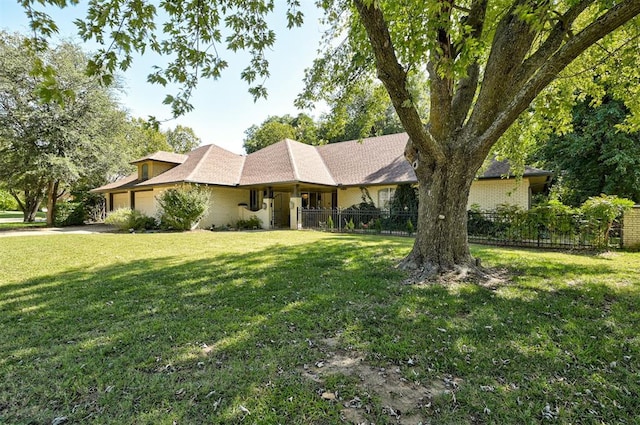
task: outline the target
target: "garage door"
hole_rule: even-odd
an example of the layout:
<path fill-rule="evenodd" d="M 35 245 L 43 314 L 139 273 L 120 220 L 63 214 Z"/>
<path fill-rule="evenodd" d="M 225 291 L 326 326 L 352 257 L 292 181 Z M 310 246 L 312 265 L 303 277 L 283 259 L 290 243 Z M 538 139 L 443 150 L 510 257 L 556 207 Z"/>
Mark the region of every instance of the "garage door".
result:
<path fill-rule="evenodd" d="M 155 201 L 153 191 L 138 191 L 134 193 L 135 199 L 134 203 L 135 209 L 149 216 L 155 216 Z"/>
<path fill-rule="evenodd" d="M 117 194 L 113 194 L 112 201 L 113 202 L 112 206 L 112 210 L 114 210 L 122 208 L 129 208 L 129 194 L 127 193 L 115 193 Z"/>

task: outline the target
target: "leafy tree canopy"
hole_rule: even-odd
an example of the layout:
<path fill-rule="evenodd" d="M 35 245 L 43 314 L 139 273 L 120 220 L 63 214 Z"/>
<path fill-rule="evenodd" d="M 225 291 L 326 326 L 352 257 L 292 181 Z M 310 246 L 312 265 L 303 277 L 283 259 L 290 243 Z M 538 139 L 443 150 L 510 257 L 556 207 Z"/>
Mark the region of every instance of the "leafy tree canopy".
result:
<path fill-rule="evenodd" d="M 305 114 L 302 113 L 295 117 L 289 115 L 277 116 L 269 116 L 261 125 L 254 125 L 245 130 L 245 137 L 243 145 L 247 153 L 252 153 L 286 138 L 291 139 L 308 144 L 317 144 L 317 126 L 313 119 Z"/>
<path fill-rule="evenodd" d="M 192 128 L 178 125 L 174 129 L 170 129 L 165 132 L 168 144 L 170 145 L 172 151 L 178 153 L 187 153 L 198 147 L 201 143 L 201 139 L 197 136 Z"/>
<path fill-rule="evenodd" d="M 139 158 L 158 151 L 166 151 L 171 152 L 174 148 L 169 144 L 167 135 L 164 134 L 151 123 L 141 118 L 130 118 L 124 130 L 123 135 L 130 149 L 130 158 Z"/>
<path fill-rule="evenodd" d="M 55 200 L 72 184 L 106 176 L 119 171 L 127 159 L 121 145 L 113 136 L 122 128 L 126 114 L 119 110 L 112 91 L 102 86 L 93 77 L 87 77 L 85 73 L 87 58 L 77 46 L 65 43 L 44 52 L 36 59 L 28 49 L 24 49 L 25 38 L 0 32 L 0 141 L 0 178 L 14 195 L 25 213 L 25 220 L 32 220 L 42 200 L 48 195 L 51 211 L 55 206 Z M 47 79 L 30 73 L 34 62 L 56 69 L 57 77 L 56 83 L 65 97 L 63 103 L 48 102 L 42 101 L 41 90 Z M 53 210 L 47 220 L 52 224 Z"/>
<path fill-rule="evenodd" d="M 628 121 L 629 109 L 620 101 L 607 95 L 597 101 L 589 97 L 576 105 L 573 109 L 572 131 L 562 134 L 552 134 L 541 147 L 535 156 L 544 167 L 555 171 L 559 181 L 556 190 L 563 202 L 576 206 L 581 204 L 589 198 L 603 194 L 615 195 L 640 202 L 640 132 L 630 130 L 624 124 Z"/>
<path fill-rule="evenodd" d="M 246 153 L 252 153 L 257 151 L 284 139 L 295 139 L 295 130 L 291 124 L 281 122 L 275 119 L 278 117 L 270 117 L 259 126 L 254 125 L 245 131 L 245 137 L 243 145 Z"/>
<path fill-rule="evenodd" d="M 330 100 L 330 112 L 322 116 L 319 124 L 321 139 L 329 143 L 395 133 L 404 131 L 387 93 L 381 84 L 376 84 L 369 80 L 364 80 L 354 86 L 348 91 Z"/>
<path fill-rule="evenodd" d="M 350 91 L 348 98 L 335 98 L 329 106 L 330 110 L 316 121 L 306 114 L 302 113 L 295 117 L 289 115 L 268 117 L 261 125 L 254 125 L 245 131 L 246 136 L 244 145 L 246 152 L 251 153 L 287 137 L 303 143 L 316 145 L 396 133 L 404 131 L 388 95 L 381 84 L 370 81 L 362 81 Z"/>

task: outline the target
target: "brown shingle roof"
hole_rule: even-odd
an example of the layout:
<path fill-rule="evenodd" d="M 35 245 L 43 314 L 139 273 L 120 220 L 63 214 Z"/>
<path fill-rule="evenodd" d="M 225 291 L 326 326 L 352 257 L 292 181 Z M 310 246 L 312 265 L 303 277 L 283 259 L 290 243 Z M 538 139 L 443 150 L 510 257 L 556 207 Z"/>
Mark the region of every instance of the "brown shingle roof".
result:
<path fill-rule="evenodd" d="M 136 174 L 93 190 L 99 192 L 184 182 L 228 186 L 249 186 L 297 182 L 331 186 L 357 186 L 408 183 L 416 183 L 417 179 L 411 165 L 404 159 L 404 149 L 409 136 L 405 133 L 395 134 L 337 143 L 316 147 L 286 139 L 247 156 L 237 155 L 215 145 L 204 145 L 185 155 L 159 152 L 133 162 L 152 160 L 179 164 L 164 173 L 145 181 L 138 181 Z M 494 160 L 480 178 L 485 179 L 498 179 L 511 173 L 508 162 Z M 524 176 L 548 176 L 550 172 L 526 166 Z"/>
<path fill-rule="evenodd" d="M 240 180 L 240 186 L 294 182 L 300 182 L 334 186 L 336 185 L 320 154 L 315 147 L 297 142 L 289 139 L 285 139 L 251 154 L 247 156 Z"/>
<path fill-rule="evenodd" d="M 509 161 L 504 160 L 500 161 L 493 159 L 485 171 L 478 179 L 499 179 L 505 176 L 510 177 L 514 176 L 510 169 Z M 542 176 L 550 176 L 554 174 L 552 172 L 528 166 L 525 166 L 523 176 L 527 177 Z"/>
<path fill-rule="evenodd" d="M 136 173 L 112 183 L 93 189 L 96 193 L 116 190 L 186 182 L 193 183 L 227 186 L 234 186 L 238 184 L 243 166 L 246 157 L 232 153 L 215 145 L 206 145 L 198 148 L 185 155 L 173 154 L 174 161 L 181 161 L 174 167 L 159 175 L 143 181 L 137 179 L 138 175 Z M 149 160 L 168 162 L 173 157 L 166 152 L 157 152 L 133 163 Z"/>
<path fill-rule="evenodd" d="M 138 174 L 139 173 L 135 172 L 126 177 L 117 180 L 113 182 L 91 190 L 91 192 L 104 192 L 113 191 L 119 189 L 127 189 L 137 186 L 135 185 L 141 181 L 137 180 Z"/>
<path fill-rule="evenodd" d="M 412 168 L 404 157 L 404 151 L 408 138 L 406 133 L 395 134 L 369 138 L 325 145 L 317 148 L 337 183 L 344 186 L 368 185 L 372 184 L 415 183 L 417 179 Z"/>
<path fill-rule="evenodd" d="M 229 186 L 235 186 L 240 178 L 240 174 L 245 157 L 235 154 L 215 145 L 204 145 L 192 151 L 187 155 L 187 159 L 179 165 L 157 176 L 138 184 L 138 186 L 146 186 L 159 185 L 183 182 Z"/>

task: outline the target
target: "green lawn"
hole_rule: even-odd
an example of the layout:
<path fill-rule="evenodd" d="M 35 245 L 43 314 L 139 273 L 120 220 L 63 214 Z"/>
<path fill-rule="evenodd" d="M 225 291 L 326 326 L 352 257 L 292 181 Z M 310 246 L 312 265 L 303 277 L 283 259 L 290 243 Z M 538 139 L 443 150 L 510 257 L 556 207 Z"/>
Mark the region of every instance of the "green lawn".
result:
<path fill-rule="evenodd" d="M 24 214 L 20 211 L 0 211 L 0 219 L 7 218 L 13 218 L 22 219 Z M 46 218 L 46 214 L 43 212 L 37 212 L 35 217 L 43 219 Z"/>
<path fill-rule="evenodd" d="M 327 424 L 355 422 L 449 424 L 472 423 L 526 424 L 552 422 L 581 424 L 636 423 L 640 405 L 640 253 L 618 253 L 590 256 L 480 247 L 473 248 L 485 265 L 510 268 L 514 279 L 491 288 L 463 284 L 412 286 L 398 284 L 404 275 L 392 267 L 410 248 L 413 239 L 284 231 L 280 232 L 63 235 L 0 238 L 0 424 L 47 424 L 64 415 L 70 423 L 117 424 Z"/>
<path fill-rule="evenodd" d="M 21 222 L 14 222 L 4 223 L 0 222 L 0 231 L 11 230 L 21 230 L 30 228 L 41 227 L 46 227 L 46 223 L 44 221 L 40 221 L 29 223 L 25 223 Z M 22 219 L 24 214 L 20 211 L 0 211 L 0 219 Z M 36 215 L 37 219 L 46 219 L 46 214 L 42 212 L 38 212 Z"/>
<path fill-rule="evenodd" d="M 10 222 L 8 223 L 0 223 L 0 231 L 17 230 L 23 230 L 33 228 L 42 228 L 46 227 L 46 222 L 34 222 L 30 223 L 16 222 Z"/>

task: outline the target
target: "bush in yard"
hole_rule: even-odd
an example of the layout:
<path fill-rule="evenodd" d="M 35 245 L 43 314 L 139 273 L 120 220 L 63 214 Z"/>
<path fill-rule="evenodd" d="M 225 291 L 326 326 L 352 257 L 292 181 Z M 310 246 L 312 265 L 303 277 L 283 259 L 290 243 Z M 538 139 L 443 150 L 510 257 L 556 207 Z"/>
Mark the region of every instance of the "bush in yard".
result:
<path fill-rule="evenodd" d="M 183 187 L 169 189 L 161 193 L 157 198 L 160 209 L 160 223 L 163 228 L 183 231 L 193 229 L 207 212 L 210 199 L 210 194 L 206 189 L 196 186 L 181 186 Z"/>
<path fill-rule="evenodd" d="M 87 218 L 85 206 L 82 202 L 58 202 L 55 209 L 54 225 L 62 227 L 66 226 L 83 225 Z"/>
<path fill-rule="evenodd" d="M 13 197 L 8 191 L 0 189 L 0 211 L 18 211 L 19 207 L 16 201 Z"/>
<path fill-rule="evenodd" d="M 352 217 L 348 222 L 346 219 L 345 217 L 345 228 L 347 231 L 351 231 L 355 230 L 355 224 Z"/>
<path fill-rule="evenodd" d="M 118 209 L 110 213 L 105 220 L 105 224 L 113 225 L 121 230 L 150 230 L 156 228 L 157 224 L 156 220 L 152 217 L 147 216 L 139 211 L 125 208 L 121 209 Z"/>
<path fill-rule="evenodd" d="M 603 194 L 598 197 L 590 197 L 581 205 L 580 210 L 585 218 L 586 224 L 591 231 L 594 232 L 595 243 L 594 244 L 602 248 L 606 248 L 609 243 L 609 233 L 615 220 L 623 215 L 623 213 L 634 205 L 634 202 L 628 199 L 618 197 L 614 195 L 607 195 Z"/>
<path fill-rule="evenodd" d="M 262 227 L 262 223 L 260 219 L 256 216 L 254 215 L 249 218 L 250 219 L 244 220 L 238 220 L 236 223 L 236 228 L 239 230 L 244 230 L 261 229 Z"/>
<path fill-rule="evenodd" d="M 468 212 L 468 220 L 467 224 L 468 228 L 468 234 L 476 236 L 484 236 L 493 235 L 494 231 L 494 225 L 493 221 L 485 217 L 481 209 L 480 205 L 476 204 L 472 204 Z"/>
<path fill-rule="evenodd" d="M 376 231 L 376 233 L 381 233 L 382 231 L 382 222 L 380 218 L 377 218 L 374 223 L 374 227 Z"/>
<path fill-rule="evenodd" d="M 409 235 L 411 235 L 413 234 L 415 229 L 413 224 L 411 220 L 409 219 L 406 224 L 406 229 Z"/>

